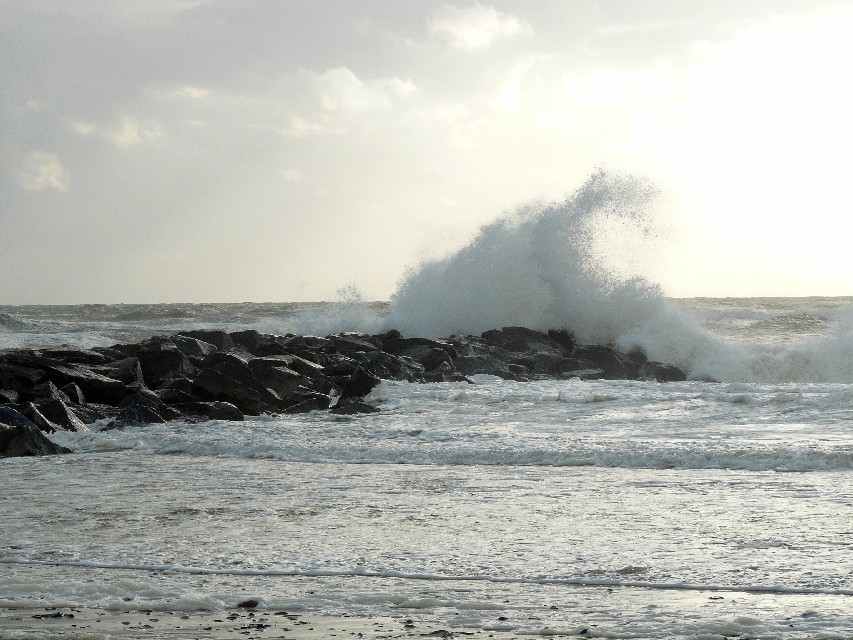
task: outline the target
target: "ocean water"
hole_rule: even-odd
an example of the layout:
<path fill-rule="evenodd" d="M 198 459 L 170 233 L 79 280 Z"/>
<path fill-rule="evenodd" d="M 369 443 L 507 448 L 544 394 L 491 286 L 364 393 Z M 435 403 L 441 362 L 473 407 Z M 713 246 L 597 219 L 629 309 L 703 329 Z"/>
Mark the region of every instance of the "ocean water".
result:
<path fill-rule="evenodd" d="M 383 412 L 358 418 L 323 414 L 253 418 L 244 423 L 166 424 L 115 431 L 56 435 L 75 455 L 0 462 L 0 606 L 67 605 L 149 609 L 222 609 L 252 595 L 268 606 L 337 614 L 421 616 L 448 625 L 544 634 L 590 629 L 586 636 L 629 638 L 715 638 L 724 635 L 763 638 L 851 637 L 853 620 L 853 380 L 727 381 L 670 383 L 565 380 L 519 383 L 478 376 L 475 384 L 383 382 L 369 397 Z M 325 314 L 330 327 L 342 307 L 333 305 L 195 305 L 8 308 L 4 344 L 104 344 L 198 325 L 293 330 Z M 852 299 L 669 300 L 722 343 L 776 358 L 834 339 Z M 385 316 L 389 306 L 373 303 L 360 311 Z"/>
<path fill-rule="evenodd" d="M 264 607 L 350 615 L 392 615 L 440 624 L 448 629 L 504 630 L 522 634 L 645 639 L 852 638 L 853 621 L 853 298 L 666 299 L 655 284 L 609 267 L 600 257 L 602 219 L 643 230 L 650 189 L 630 179 L 597 174 L 566 202 L 516 212 L 487 227 L 461 251 L 411 272 L 388 303 L 365 303 L 351 293 L 338 303 L 117 305 L 0 308 L 0 348 L 65 344 L 96 346 L 199 327 L 319 334 L 348 329 L 400 328 L 407 334 L 444 335 L 510 325 L 572 328 L 581 340 L 643 346 L 651 357 L 684 366 L 692 379 L 682 383 L 565 380 L 518 383 L 477 375 L 473 384 L 382 382 L 368 398 L 383 411 L 353 418 L 325 413 L 253 418 L 240 423 L 171 424 L 53 436 L 74 455 L 0 461 L 0 607 L 68 605 L 122 609 L 224 609 L 252 596 Z"/>

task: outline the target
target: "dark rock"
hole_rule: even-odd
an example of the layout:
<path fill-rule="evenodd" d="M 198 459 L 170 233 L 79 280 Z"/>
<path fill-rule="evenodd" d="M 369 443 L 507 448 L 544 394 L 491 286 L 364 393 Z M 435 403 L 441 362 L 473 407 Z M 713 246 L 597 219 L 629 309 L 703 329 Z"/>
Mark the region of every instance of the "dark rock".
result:
<path fill-rule="evenodd" d="M 82 406 L 86 404 L 85 396 L 77 384 L 73 383 L 70 383 L 63 386 L 60 390 L 69 400 L 71 404 Z"/>
<path fill-rule="evenodd" d="M 53 424 L 58 426 L 64 430 L 78 432 L 88 431 L 88 427 L 84 423 L 66 403 L 59 399 L 53 399 L 39 402 L 36 406 L 39 412 Z"/>
<path fill-rule="evenodd" d="M 323 354 L 322 359 L 323 366 L 325 373 L 331 376 L 340 376 L 351 375 L 360 365 L 359 361 L 349 356 L 337 353 L 331 353 L 327 354 Z"/>
<path fill-rule="evenodd" d="M 19 392 L 12 389 L 0 389 L 0 404 L 16 404 L 20 401 L 20 396 Z"/>
<path fill-rule="evenodd" d="M 676 366 L 652 361 L 648 361 L 642 367 L 640 371 L 641 378 L 649 379 L 653 379 L 659 382 L 670 382 L 683 381 L 687 380 L 687 375 L 683 370 Z"/>
<path fill-rule="evenodd" d="M 587 361 L 592 365 L 588 368 L 594 368 L 603 370 L 605 379 L 623 379 L 636 377 L 639 369 L 611 347 L 600 345 L 578 345 L 575 350 L 574 354 L 576 358 Z"/>
<path fill-rule="evenodd" d="M 245 413 L 257 415 L 265 411 L 278 409 L 281 405 L 281 397 L 272 390 L 265 387 L 256 379 L 246 359 L 232 352 L 218 352 L 210 356 L 204 361 L 202 371 L 195 380 L 194 389 L 201 397 L 210 400 L 222 400 L 233 403 Z"/>
<path fill-rule="evenodd" d="M 7 389 L 25 395 L 29 394 L 34 386 L 42 382 L 46 379 L 46 373 L 40 368 L 35 367 L 9 361 L 0 360 L 0 388 Z M 11 355 L 6 358 L 16 357 Z"/>
<path fill-rule="evenodd" d="M 181 331 L 179 335 L 197 339 L 201 341 L 209 343 L 215 346 L 221 351 L 226 351 L 234 346 L 234 342 L 228 333 L 218 330 L 191 330 L 189 331 Z"/>
<path fill-rule="evenodd" d="M 335 335 L 328 336 L 329 344 L 329 348 L 335 352 L 343 354 L 353 354 L 359 352 L 364 352 L 375 351 L 378 349 L 375 343 L 371 340 L 371 336 L 353 333 L 343 333 Z"/>
<path fill-rule="evenodd" d="M 121 381 L 102 375 L 82 365 L 71 365 L 53 364 L 46 362 L 44 366 L 47 375 L 55 383 L 61 385 L 73 383 L 77 384 L 89 400 L 96 402 L 103 402 L 109 404 L 117 404 L 126 395 L 125 384 Z"/>
<path fill-rule="evenodd" d="M 51 381 L 46 382 L 35 386 L 32 391 L 32 395 L 34 399 L 43 400 L 59 400 L 66 403 L 70 403 L 70 398 Z"/>
<path fill-rule="evenodd" d="M 262 357 L 265 362 L 277 362 L 273 366 L 283 366 L 309 378 L 323 377 L 325 372 L 323 366 L 317 362 L 300 357 L 292 354 L 277 354 Z"/>
<path fill-rule="evenodd" d="M 121 402 L 120 411 L 105 430 L 137 425 L 163 423 L 180 416 L 179 412 L 169 407 L 153 392 L 144 388 L 139 388 L 132 395 L 128 396 Z"/>
<path fill-rule="evenodd" d="M 504 362 L 499 358 L 489 353 L 485 353 L 480 355 L 465 355 L 457 357 L 454 361 L 457 370 L 464 375 L 486 374 L 495 375 L 507 379 L 515 379 L 515 375 L 509 369 L 509 364 Z"/>
<path fill-rule="evenodd" d="M 33 422 L 17 410 L 9 407 L 4 407 L 0 406 L 0 423 L 12 426 L 35 426 Z"/>
<path fill-rule="evenodd" d="M 305 357 L 301 352 L 315 352 L 323 350 L 329 350 L 331 343 L 329 339 L 315 336 L 292 336 L 284 339 L 284 345 L 288 348 L 289 352 L 294 352 Z"/>
<path fill-rule="evenodd" d="M 327 395 L 318 393 L 311 393 L 309 394 L 302 394 L 298 396 L 298 400 L 285 408 L 285 413 L 291 414 L 302 413 L 318 410 L 328 410 L 332 399 Z"/>
<path fill-rule="evenodd" d="M 36 405 L 32 403 L 28 403 L 24 410 L 26 417 L 30 419 L 42 433 L 53 433 L 57 431 L 64 430 L 61 426 L 54 423 L 44 416 Z"/>
<path fill-rule="evenodd" d="M 175 406 L 185 415 L 203 417 L 207 419 L 214 420 L 240 421 L 244 420 L 244 415 L 236 406 L 228 402 L 218 401 L 213 401 L 209 402 L 200 402 L 182 403 Z"/>
<path fill-rule="evenodd" d="M 49 455 L 70 453 L 70 450 L 54 443 L 44 436 L 34 424 L 30 423 L 12 425 L 0 424 L 0 457 L 15 457 Z"/>
<path fill-rule="evenodd" d="M 107 363 L 109 359 L 105 354 L 92 350 L 82 350 L 67 348 L 60 349 L 41 349 L 40 351 L 43 356 L 65 363 L 70 363 L 92 365 L 98 365 Z"/>
<path fill-rule="evenodd" d="M 370 373 L 363 368 L 358 368 L 349 376 L 347 380 L 342 381 L 342 396 L 345 398 L 358 397 L 362 397 L 368 394 L 377 385 L 382 381 L 378 377 Z"/>
<path fill-rule="evenodd" d="M 423 379 L 425 371 L 424 366 L 418 362 L 405 356 L 397 356 L 381 351 L 376 351 L 358 355 L 358 362 L 367 370 L 380 378 L 404 380 L 411 382 L 417 382 Z"/>
<path fill-rule="evenodd" d="M 192 377 L 196 370 L 188 358 L 173 341 L 167 339 L 151 338 L 137 354 L 141 365 L 144 378 L 147 385 L 152 388 L 159 386 L 165 380 L 183 377 Z"/>
<path fill-rule="evenodd" d="M 256 599 L 248 599 L 237 604 L 238 608 L 257 608 L 260 602 Z"/>
<path fill-rule="evenodd" d="M 180 335 L 174 335 L 171 339 L 178 349 L 188 357 L 193 358 L 204 358 L 218 350 L 216 346 L 208 342 L 192 337 Z"/>
<path fill-rule="evenodd" d="M 96 372 L 127 384 L 144 383 L 142 368 L 138 357 L 133 356 L 118 360 L 102 366 L 91 367 Z"/>
<path fill-rule="evenodd" d="M 539 352 L 552 353 L 558 356 L 565 356 L 565 350 L 561 344 L 544 333 L 523 327 L 512 326 L 488 331 L 482 334 L 482 339 L 492 345 L 514 352 Z"/>
<path fill-rule="evenodd" d="M 561 346 L 567 354 L 571 354 L 575 348 L 577 343 L 573 334 L 565 329 L 552 329 L 547 332 L 548 337 L 554 342 Z"/>
<path fill-rule="evenodd" d="M 282 397 L 294 392 L 299 386 L 311 385 L 311 380 L 284 365 L 283 361 L 273 358 L 256 358 L 249 361 L 248 365 L 254 376 L 264 387 L 272 389 Z"/>
<path fill-rule="evenodd" d="M 354 398 L 342 398 L 335 406 L 331 408 L 330 412 L 334 414 L 345 415 L 350 415 L 362 413 L 375 413 L 381 411 L 378 408 Z"/>

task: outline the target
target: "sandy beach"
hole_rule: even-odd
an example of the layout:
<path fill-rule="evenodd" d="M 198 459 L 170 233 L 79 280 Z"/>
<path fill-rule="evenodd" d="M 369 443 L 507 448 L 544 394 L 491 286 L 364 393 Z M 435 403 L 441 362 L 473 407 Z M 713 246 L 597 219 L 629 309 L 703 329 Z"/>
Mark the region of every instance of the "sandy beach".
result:
<path fill-rule="evenodd" d="M 56 638 L 87 640 L 118 638 L 159 638 L 213 640 L 238 637 L 272 639 L 307 640 L 326 638 L 376 640 L 406 638 L 448 638 L 464 636 L 511 639 L 515 637 L 511 632 L 456 628 L 449 630 L 428 621 L 425 616 L 373 617 L 334 617 L 305 614 L 296 614 L 281 610 L 238 609 L 214 612 L 192 612 L 143 610 L 111 611 L 95 608 L 14 608 L 0 609 L 0 640 L 44 640 Z"/>

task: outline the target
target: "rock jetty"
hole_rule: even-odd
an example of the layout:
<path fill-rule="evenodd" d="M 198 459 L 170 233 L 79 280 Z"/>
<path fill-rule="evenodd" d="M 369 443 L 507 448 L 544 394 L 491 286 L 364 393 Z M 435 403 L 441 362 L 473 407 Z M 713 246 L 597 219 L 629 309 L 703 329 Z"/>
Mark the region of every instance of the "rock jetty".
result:
<path fill-rule="evenodd" d="M 170 336 L 156 336 L 142 342 L 88 350 L 68 348 L 8 351 L 0 353 L 0 456 L 58 453 L 63 451 L 43 436 L 58 431 L 86 431 L 93 422 L 108 419 L 107 429 L 170 421 L 243 420 L 245 415 L 298 413 L 323 409 L 340 415 L 379 411 L 363 399 L 383 379 L 417 382 L 465 382 L 473 374 L 489 374 L 516 381 L 562 378 L 599 379 L 640 379 L 664 382 L 687 379 L 685 373 L 673 365 L 650 361 L 640 349 L 622 352 L 611 346 L 578 344 L 572 334 L 562 329 L 542 332 L 520 327 L 505 327 L 474 336 L 453 336 L 443 339 L 405 337 L 395 330 L 376 335 L 345 333 L 326 336 L 271 335 L 249 330 L 228 333 L 220 330 L 189 330 Z"/>

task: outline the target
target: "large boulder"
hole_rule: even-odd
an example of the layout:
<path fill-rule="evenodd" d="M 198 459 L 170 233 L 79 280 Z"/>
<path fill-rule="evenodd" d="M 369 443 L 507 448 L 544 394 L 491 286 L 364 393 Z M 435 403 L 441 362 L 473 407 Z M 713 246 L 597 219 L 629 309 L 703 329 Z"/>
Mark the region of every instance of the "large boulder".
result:
<path fill-rule="evenodd" d="M 173 378 L 192 377 L 195 373 L 195 367 L 186 356 L 171 339 L 153 338 L 144 343 L 144 347 L 136 354 L 139 359 L 146 385 L 151 388 L 159 386 L 162 382 Z"/>
<path fill-rule="evenodd" d="M 144 384 L 144 378 L 142 368 L 138 357 L 132 356 L 113 361 L 105 365 L 91 367 L 94 371 L 105 376 L 118 380 L 126 384 Z"/>
<path fill-rule="evenodd" d="M 187 331 L 181 331 L 180 335 L 196 339 L 213 345 L 223 352 L 234 347 L 234 342 L 229 334 L 220 330 L 189 330 Z"/>
<path fill-rule="evenodd" d="M 630 360 L 611 347 L 602 345 L 580 345 L 575 348 L 574 357 L 580 361 L 585 361 L 585 368 L 592 369 L 599 369 L 603 371 L 603 377 L 607 379 L 624 379 L 637 378 L 638 368 L 634 361 Z"/>
<path fill-rule="evenodd" d="M 23 424 L 9 425 L 0 423 L 0 457 L 12 457 L 48 455 L 70 453 L 69 449 L 56 444 L 44 436 L 34 424 Z"/>
<path fill-rule="evenodd" d="M 107 363 L 109 359 L 105 354 L 92 350 L 84 350 L 69 348 L 60 348 L 56 349 L 41 349 L 40 351 L 43 356 L 65 363 L 83 364 L 90 365 L 98 365 Z"/>
<path fill-rule="evenodd" d="M 89 431 L 88 427 L 64 401 L 57 398 L 39 402 L 34 405 L 40 414 L 49 421 L 52 425 L 56 425 L 63 430 L 78 432 Z"/>
<path fill-rule="evenodd" d="M 257 381 L 266 388 L 274 390 L 279 396 L 283 397 L 292 393 L 300 387 L 311 386 L 312 380 L 287 367 L 281 359 L 271 358 L 255 358 L 248 361 L 248 366 Z"/>
<path fill-rule="evenodd" d="M 255 415 L 280 408 L 282 399 L 276 392 L 266 387 L 257 380 L 248 364 L 248 360 L 233 352 L 218 352 L 205 359 L 200 374 L 194 379 L 194 391 L 201 397 L 208 400 L 220 400 L 233 403 L 245 413 Z"/>
<path fill-rule="evenodd" d="M 193 337 L 178 334 L 173 336 L 171 340 L 181 352 L 191 359 L 198 358 L 202 359 L 219 350 L 215 345 Z"/>
<path fill-rule="evenodd" d="M 338 380 L 342 388 L 342 398 L 358 398 L 367 395 L 376 386 L 382 381 L 379 378 L 363 368 L 358 368 L 350 375 L 341 380 Z"/>

